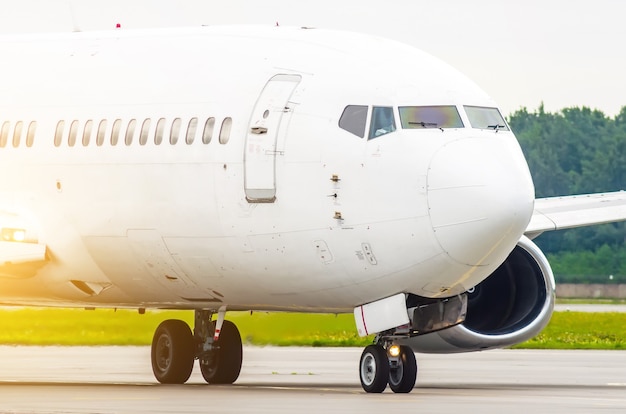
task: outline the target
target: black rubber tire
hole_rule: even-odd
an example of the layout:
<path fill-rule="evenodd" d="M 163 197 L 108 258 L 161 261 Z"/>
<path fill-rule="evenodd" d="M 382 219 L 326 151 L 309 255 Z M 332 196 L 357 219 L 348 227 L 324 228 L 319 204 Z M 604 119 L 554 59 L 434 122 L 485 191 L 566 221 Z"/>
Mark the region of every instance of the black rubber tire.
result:
<path fill-rule="evenodd" d="M 414 388 L 417 376 L 417 365 L 415 355 L 412 349 L 407 346 L 400 346 L 399 365 L 395 368 L 390 368 L 389 379 L 389 385 L 394 393 L 409 393 Z"/>
<path fill-rule="evenodd" d="M 190 328 L 183 320 L 164 320 L 157 328 L 152 341 L 151 354 L 152 369 L 156 379 L 161 383 L 168 384 L 184 384 L 189 378 L 193 369 L 194 359 L 194 339 Z"/>
<path fill-rule="evenodd" d="M 212 357 L 206 358 L 200 358 L 200 366 L 202 375 L 206 382 L 213 384 L 230 384 L 236 381 L 241 371 L 242 359 L 242 340 L 238 329 L 235 324 L 225 319 L 223 324 L 217 344 L 218 348 Z"/>
<path fill-rule="evenodd" d="M 380 393 L 385 390 L 389 377 L 389 361 L 385 350 L 382 346 L 376 345 L 369 345 L 364 350 L 360 358 L 359 371 L 361 384 L 364 390 L 368 393 Z"/>

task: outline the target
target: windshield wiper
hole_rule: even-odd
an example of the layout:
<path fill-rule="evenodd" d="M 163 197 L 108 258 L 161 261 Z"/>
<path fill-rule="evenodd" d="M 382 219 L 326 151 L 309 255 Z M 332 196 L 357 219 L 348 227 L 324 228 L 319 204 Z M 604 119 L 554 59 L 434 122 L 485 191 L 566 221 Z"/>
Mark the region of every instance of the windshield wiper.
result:
<path fill-rule="evenodd" d="M 429 127 L 434 128 L 435 128 L 439 125 L 437 123 L 418 121 L 414 121 L 416 122 L 409 122 L 409 125 L 419 125 L 425 128 Z"/>
<path fill-rule="evenodd" d="M 408 124 L 411 125 L 419 125 L 423 127 L 424 128 L 436 128 L 440 129 L 443 133 L 444 129 L 441 127 L 439 127 L 437 123 L 430 122 L 416 121 L 413 122 L 409 121 Z"/>
<path fill-rule="evenodd" d="M 499 129 L 503 129 L 507 127 L 506 126 L 501 124 L 495 124 L 493 125 L 488 125 L 487 128 L 489 129 L 493 129 L 497 132 Z"/>

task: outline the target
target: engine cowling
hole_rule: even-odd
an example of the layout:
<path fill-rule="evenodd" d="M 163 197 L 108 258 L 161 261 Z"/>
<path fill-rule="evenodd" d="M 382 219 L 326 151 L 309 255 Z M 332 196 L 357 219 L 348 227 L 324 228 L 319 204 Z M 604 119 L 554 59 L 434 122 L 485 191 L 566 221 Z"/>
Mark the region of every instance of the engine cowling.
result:
<path fill-rule="evenodd" d="M 415 352 L 434 353 L 448 353 L 467 352 L 506 347 L 523 342 L 537 335 L 548 323 L 553 312 L 555 297 L 555 282 L 551 268 L 543 252 L 527 237 L 523 236 L 505 261 L 495 272 L 469 292 L 466 320 L 462 324 L 443 330 L 403 340 L 402 344 L 409 345 Z"/>

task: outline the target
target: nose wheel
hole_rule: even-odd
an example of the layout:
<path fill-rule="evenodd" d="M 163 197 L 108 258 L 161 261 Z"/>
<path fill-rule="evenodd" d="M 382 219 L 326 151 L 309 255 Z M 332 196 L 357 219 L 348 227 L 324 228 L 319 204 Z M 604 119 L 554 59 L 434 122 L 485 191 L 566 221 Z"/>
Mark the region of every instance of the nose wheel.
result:
<path fill-rule="evenodd" d="M 394 357 L 390 357 L 389 385 L 394 393 L 407 393 L 411 392 L 415 385 L 417 374 L 417 364 L 415 355 L 411 348 L 407 346 L 399 346 L 399 351 L 398 355 Z"/>
<path fill-rule="evenodd" d="M 361 356 L 360 363 L 360 379 L 363 389 L 368 393 L 383 393 L 388 383 L 393 392 L 398 393 L 407 393 L 411 391 L 415 385 L 417 374 L 417 365 L 414 353 L 410 347 L 393 345 L 387 350 L 381 345 L 369 345 L 364 350 Z"/>
<path fill-rule="evenodd" d="M 368 393 L 379 393 L 383 392 L 387 385 L 389 374 L 389 361 L 385 349 L 379 345 L 369 345 L 364 350 L 361 356 L 360 363 L 360 378 L 363 389 Z"/>

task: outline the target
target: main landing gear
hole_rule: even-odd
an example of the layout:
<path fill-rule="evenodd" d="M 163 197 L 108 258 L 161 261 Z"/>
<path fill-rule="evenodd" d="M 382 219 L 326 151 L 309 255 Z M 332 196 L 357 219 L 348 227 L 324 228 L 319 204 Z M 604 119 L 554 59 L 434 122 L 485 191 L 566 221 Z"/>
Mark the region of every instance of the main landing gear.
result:
<path fill-rule="evenodd" d="M 417 375 L 417 366 L 415 355 L 410 347 L 406 346 L 401 346 L 393 344 L 386 347 L 380 344 L 374 344 L 366 347 L 361 355 L 359 372 L 361 384 L 364 390 L 369 393 L 383 393 L 388 383 L 393 392 L 398 393 L 409 393 L 413 388 L 415 384 Z"/>
<path fill-rule="evenodd" d="M 242 343 L 239 331 L 232 322 L 224 320 L 225 310 L 219 310 L 217 321 L 212 321 L 213 312 L 206 310 L 195 310 L 194 333 L 186 323 L 179 320 L 166 320 L 161 323 L 156 330 L 153 338 L 151 350 L 151 360 L 154 375 L 159 382 L 169 384 L 183 384 L 190 378 L 195 358 L 199 360 L 202 376 L 210 384 L 231 384 L 238 378 L 241 369 L 242 359 Z"/>

